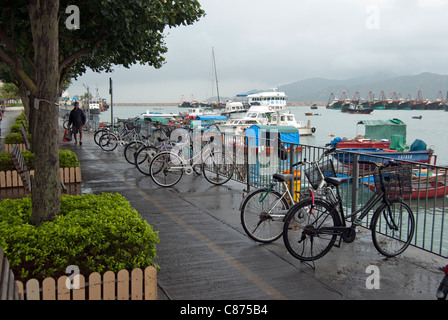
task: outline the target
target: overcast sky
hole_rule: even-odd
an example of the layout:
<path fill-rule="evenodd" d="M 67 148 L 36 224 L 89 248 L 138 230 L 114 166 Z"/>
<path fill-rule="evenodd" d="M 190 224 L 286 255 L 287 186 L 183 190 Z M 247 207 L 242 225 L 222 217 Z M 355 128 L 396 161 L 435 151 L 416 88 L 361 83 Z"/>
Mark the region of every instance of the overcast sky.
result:
<path fill-rule="evenodd" d="M 138 65 L 130 68 L 115 67 L 113 73 L 86 73 L 69 88 L 70 96 L 85 93 L 84 84 L 93 90 L 98 87 L 100 94 L 109 101 L 109 77 L 114 81 L 114 102 L 178 102 L 183 94 L 187 101 L 193 95 L 199 101 L 216 94 L 212 69 L 212 47 L 214 47 L 220 96 L 232 97 L 239 93 L 254 89 L 268 89 L 300 80 L 316 77 L 343 79 L 382 72 L 398 75 L 414 75 L 425 71 L 448 75 L 448 43 L 447 39 L 448 23 L 448 0 L 219 0 L 199 0 L 206 13 L 205 17 L 192 26 L 183 26 L 167 31 L 166 42 L 169 52 L 165 55 L 166 63 L 159 71 L 151 67 Z"/>

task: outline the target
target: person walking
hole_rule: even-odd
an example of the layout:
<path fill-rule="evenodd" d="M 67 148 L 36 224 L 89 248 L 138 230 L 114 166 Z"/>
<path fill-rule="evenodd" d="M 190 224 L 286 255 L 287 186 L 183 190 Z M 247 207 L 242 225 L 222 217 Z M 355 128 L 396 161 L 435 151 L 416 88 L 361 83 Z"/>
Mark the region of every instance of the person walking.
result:
<path fill-rule="evenodd" d="M 79 145 L 82 145 L 82 127 L 85 125 L 86 121 L 86 117 L 84 112 L 79 107 L 79 102 L 75 102 L 74 104 L 74 108 L 71 112 L 70 111 L 68 128 L 72 131 L 74 137 L 75 143 L 76 144 L 78 143 L 77 139 L 77 135 L 79 132 Z"/>

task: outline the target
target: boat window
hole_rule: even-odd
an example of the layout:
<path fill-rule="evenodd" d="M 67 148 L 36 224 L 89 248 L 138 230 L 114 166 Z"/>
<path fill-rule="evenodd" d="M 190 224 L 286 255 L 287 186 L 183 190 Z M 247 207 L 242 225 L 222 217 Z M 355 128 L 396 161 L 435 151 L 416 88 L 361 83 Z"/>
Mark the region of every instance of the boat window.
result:
<path fill-rule="evenodd" d="M 293 121 L 293 116 L 288 116 L 287 119 L 288 117 L 288 121 Z"/>
<path fill-rule="evenodd" d="M 272 116 L 272 121 L 277 121 L 277 116 Z"/>

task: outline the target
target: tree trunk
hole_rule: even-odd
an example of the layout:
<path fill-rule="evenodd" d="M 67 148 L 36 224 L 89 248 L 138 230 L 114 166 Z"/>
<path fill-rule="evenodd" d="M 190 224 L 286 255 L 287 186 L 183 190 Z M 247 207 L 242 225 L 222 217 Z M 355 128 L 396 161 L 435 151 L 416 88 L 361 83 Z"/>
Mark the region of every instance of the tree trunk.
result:
<path fill-rule="evenodd" d="M 33 110 L 35 114 L 33 118 L 35 126 L 33 141 L 35 154 L 35 173 L 32 188 L 32 212 L 31 223 L 35 226 L 47 221 L 51 221 L 60 211 L 61 192 L 59 166 L 58 145 L 58 84 L 59 80 L 58 61 L 59 52 L 58 41 L 58 16 L 59 0 L 29 0 L 29 10 L 35 53 L 34 61 L 35 65 L 36 98 L 40 101 L 38 110 Z M 34 109 L 34 101 L 30 101 L 30 106 Z"/>

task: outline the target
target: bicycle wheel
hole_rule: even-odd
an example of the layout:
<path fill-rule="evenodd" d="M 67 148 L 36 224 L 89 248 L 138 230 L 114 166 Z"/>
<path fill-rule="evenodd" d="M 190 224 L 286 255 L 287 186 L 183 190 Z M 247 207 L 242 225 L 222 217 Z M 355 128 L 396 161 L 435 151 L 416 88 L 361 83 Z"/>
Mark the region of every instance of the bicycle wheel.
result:
<path fill-rule="evenodd" d="M 184 167 L 182 159 L 174 153 L 168 152 L 163 152 L 156 155 L 151 161 L 149 170 L 152 180 L 158 185 L 164 187 L 169 187 L 175 185 L 182 177 L 184 171 Z"/>
<path fill-rule="evenodd" d="M 224 152 L 220 153 L 211 153 L 203 160 L 202 169 L 203 174 L 207 181 L 213 184 L 217 185 L 221 185 L 227 182 L 232 178 L 234 170 L 234 166 L 233 159 L 228 155 Z"/>
<path fill-rule="evenodd" d="M 135 165 L 136 165 L 136 155 L 139 150 L 144 147 L 145 147 L 145 144 L 143 142 L 139 141 L 134 141 L 125 146 L 124 155 L 125 158 L 130 164 Z"/>
<path fill-rule="evenodd" d="M 96 131 L 94 135 L 94 142 L 98 145 L 99 145 L 99 141 L 102 136 L 107 133 L 111 132 L 111 131 L 106 129 L 103 129 Z"/>
<path fill-rule="evenodd" d="M 397 256 L 406 250 L 412 239 L 415 228 L 415 221 L 413 213 L 409 206 L 399 199 L 392 199 L 390 202 L 390 210 L 386 203 L 381 204 L 379 208 L 375 212 L 373 217 L 371 226 L 373 243 L 376 249 L 385 256 L 390 257 Z"/>
<path fill-rule="evenodd" d="M 110 133 L 103 134 L 99 140 L 99 146 L 105 151 L 106 151 L 110 152 L 116 149 L 119 143 L 119 141 L 118 137 L 114 134 L 109 132 Z"/>
<path fill-rule="evenodd" d="M 158 148 L 151 146 L 145 146 L 136 152 L 135 157 L 135 164 L 137 168 L 141 173 L 145 175 L 150 176 L 150 164 L 152 160 L 158 152 Z"/>
<path fill-rule="evenodd" d="M 272 190 L 269 193 L 267 188 L 261 188 L 248 195 L 244 200 L 241 207 L 241 222 L 244 230 L 249 237 L 257 242 L 266 243 L 272 242 L 281 237 L 283 230 L 284 218 L 289 208 L 289 204 L 281 194 L 276 191 Z"/>
<path fill-rule="evenodd" d="M 315 198 L 314 205 L 311 199 L 304 199 L 290 209 L 285 219 L 283 234 L 284 243 L 289 253 L 296 258 L 303 261 L 311 261 L 321 258 L 330 251 L 336 240 L 337 234 L 332 227 L 336 226 L 340 226 L 340 220 L 335 209 L 327 202 Z"/>

